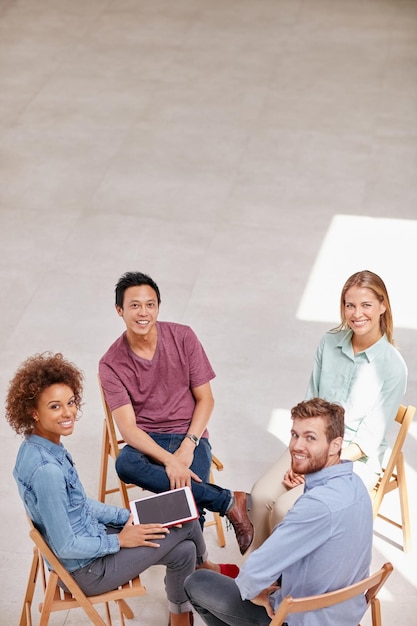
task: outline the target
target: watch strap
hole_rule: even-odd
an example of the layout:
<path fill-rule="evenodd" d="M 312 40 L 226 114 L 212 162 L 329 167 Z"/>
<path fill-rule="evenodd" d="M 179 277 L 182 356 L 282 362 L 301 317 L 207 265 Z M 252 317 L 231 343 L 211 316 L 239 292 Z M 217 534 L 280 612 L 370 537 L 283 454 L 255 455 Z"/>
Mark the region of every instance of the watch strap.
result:
<path fill-rule="evenodd" d="M 187 433 L 185 436 L 185 437 L 190 439 L 194 444 L 197 447 L 199 443 L 199 438 L 192 434 Z"/>

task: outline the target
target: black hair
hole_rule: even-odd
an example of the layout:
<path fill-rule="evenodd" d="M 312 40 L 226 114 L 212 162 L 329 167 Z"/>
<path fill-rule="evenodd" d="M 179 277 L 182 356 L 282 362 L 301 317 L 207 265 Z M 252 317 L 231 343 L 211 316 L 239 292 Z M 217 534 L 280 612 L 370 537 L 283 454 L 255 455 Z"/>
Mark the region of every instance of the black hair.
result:
<path fill-rule="evenodd" d="M 161 302 L 160 292 L 158 286 L 152 278 L 146 274 L 139 272 L 127 272 L 121 276 L 115 287 L 115 303 L 117 307 L 123 308 L 124 296 L 126 289 L 135 286 L 147 285 L 155 291 L 157 297 L 158 307 Z"/>

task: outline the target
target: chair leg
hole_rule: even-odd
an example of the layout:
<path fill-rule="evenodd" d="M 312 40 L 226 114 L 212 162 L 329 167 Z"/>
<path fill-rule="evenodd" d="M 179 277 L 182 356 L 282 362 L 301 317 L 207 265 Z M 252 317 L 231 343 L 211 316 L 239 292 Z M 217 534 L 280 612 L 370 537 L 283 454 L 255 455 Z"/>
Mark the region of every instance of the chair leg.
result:
<path fill-rule="evenodd" d="M 213 512 L 213 521 L 206 523 L 207 526 L 215 524 L 217 536 L 218 543 L 220 547 L 225 547 L 226 543 L 222 519 L 218 512 Z M 209 477 L 209 482 L 214 484 L 214 479 L 213 472 L 211 469 Z"/>
<path fill-rule="evenodd" d="M 40 606 L 40 610 L 41 614 L 39 624 L 39 626 L 48 626 L 49 619 L 51 611 L 52 602 L 53 602 L 58 581 L 58 575 L 52 570 L 49 575 L 48 581 L 43 601 Z"/>
<path fill-rule="evenodd" d="M 121 599 L 117 601 L 117 602 L 119 609 L 127 619 L 132 619 L 134 616 L 134 614 L 128 603 L 123 599 Z"/>
<path fill-rule="evenodd" d="M 32 626 L 31 612 L 31 608 L 38 575 L 39 571 L 39 557 L 38 550 L 34 546 L 32 563 L 29 575 L 20 619 L 19 626 Z"/>
<path fill-rule="evenodd" d="M 118 609 L 120 622 L 121 626 L 125 626 L 125 617 L 126 615 L 127 619 L 132 619 L 134 616 L 134 614 L 127 603 L 122 599 L 117 601 L 116 602 Z"/>
<path fill-rule="evenodd" d="M 112 626 L 112 622 L 110 610 L 109 604 L 107 601 L 105 604 L 106 617 L 108 626 Z"/>
<path fill-rule="evenodd" d="M 398 459 L 397 466 L 397 479 L 399 492 L 403 535 L 403 546 L 404 552 L 409 552 L 411 545 L 411 536 L 410 519 L 408 499 L 406 479 L 404 457 L 402 453 L 401 453 Z"/>
<path fill-rule="evenodd" d="M 225 547 L 226 543 L 224 532 L 223 525 L 221 517 L 216 511 L 214 514 L 213 512 L 215 522 L 217 535 L 218 543 L 220 547 Z"/>
<path fill-rule="evenodd" d="M 375 597 L 371 601 L 372 626 L 382 626 L 381 615 L 380 604 L 379 599 Z"/>

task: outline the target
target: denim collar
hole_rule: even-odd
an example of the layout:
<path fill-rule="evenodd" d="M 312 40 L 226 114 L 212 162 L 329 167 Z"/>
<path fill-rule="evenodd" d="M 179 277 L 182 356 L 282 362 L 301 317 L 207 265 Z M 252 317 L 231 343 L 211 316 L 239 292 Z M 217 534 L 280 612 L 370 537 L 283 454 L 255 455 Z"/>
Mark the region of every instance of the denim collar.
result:
<path fill-rule="evenodd" d="M 68 458 L 72 465 L 74 464 L 71 456 L 62 443 L 56 444 L 49 440 L 43 437 L 33 434 L 26 437 L 26 441 L 31 444 L 39 446 L 43 448 L 57 460 L 61 464 L 63 463 L 65 458 Z"/>

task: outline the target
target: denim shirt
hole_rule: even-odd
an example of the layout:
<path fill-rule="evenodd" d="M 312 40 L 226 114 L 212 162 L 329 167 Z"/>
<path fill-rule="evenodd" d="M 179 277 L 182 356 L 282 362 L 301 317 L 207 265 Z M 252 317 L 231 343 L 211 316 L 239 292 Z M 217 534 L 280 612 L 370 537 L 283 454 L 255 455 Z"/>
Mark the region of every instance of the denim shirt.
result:
<path fill-rule="evenodd" d="M 129 510 L 103 504 L 87 497 L 79 478 L 70 454 L 62 444 L 56 444 L 38 435 L 28 435 L 22 443 L 19 449 L 13 474 L 18 486 L 19 493 L 24 503 L 26 512 L 65 567 L 71 572 L 87 565 L 99 557 L 118 552 L 120 545 L 116 534 L 107 534 L 105 526 L 123 527 L 129 517 Z"/>

